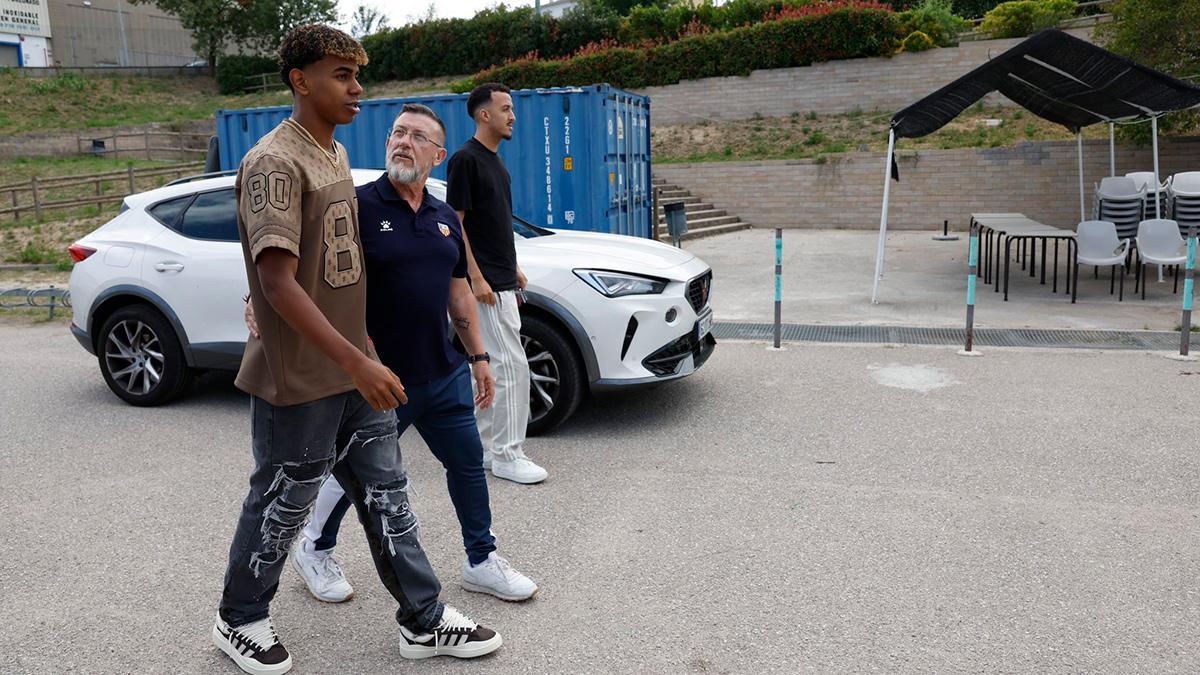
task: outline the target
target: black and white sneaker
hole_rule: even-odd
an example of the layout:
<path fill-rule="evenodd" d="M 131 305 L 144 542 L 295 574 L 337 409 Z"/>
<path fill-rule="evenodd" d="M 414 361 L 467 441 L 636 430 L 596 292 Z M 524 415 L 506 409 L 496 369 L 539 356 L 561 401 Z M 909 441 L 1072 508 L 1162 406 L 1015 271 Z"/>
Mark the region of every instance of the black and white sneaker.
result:
<path fill-rule="evenodd" d="M 232 628 L 218 615 L 212 630 L 212 637 L 215 644 L 223 651 L 245 672 L 254 675 L 277 675 L 288 672 L 292 666 L 292 660 L 287 650 L 280 642 L 269 617 L 256 622 Z"/>
<path fill-rule="evenodd" d="M 497 632 L 479 625 L 451 606 L 445 605 L 442 619 L 436 628 L 429 632 L 417 634 L 401 626 L 400 652 L 403 657 L 411 659 L 420 659 L 443 655 L 461 658 L 473 658 L 493 652 L 502 645 L 502 638 Z"/>

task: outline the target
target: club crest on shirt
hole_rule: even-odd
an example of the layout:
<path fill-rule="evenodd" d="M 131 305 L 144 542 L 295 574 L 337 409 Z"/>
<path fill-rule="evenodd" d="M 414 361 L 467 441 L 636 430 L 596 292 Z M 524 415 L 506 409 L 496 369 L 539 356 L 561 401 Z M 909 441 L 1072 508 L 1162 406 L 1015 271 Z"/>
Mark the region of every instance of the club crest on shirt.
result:
<path fill-rule="evenodd" d="M 391 227 L 390 221 L 380 221 L 380 227 L 379 232 L 389 232 L 393 231 Z"/>
<path fill-rule="evenodd" d="M 450 228 L 447 224 L 439 222 L 438 225 L 439 230 L 444 237 L 449 236 L 450 232 Z"/>

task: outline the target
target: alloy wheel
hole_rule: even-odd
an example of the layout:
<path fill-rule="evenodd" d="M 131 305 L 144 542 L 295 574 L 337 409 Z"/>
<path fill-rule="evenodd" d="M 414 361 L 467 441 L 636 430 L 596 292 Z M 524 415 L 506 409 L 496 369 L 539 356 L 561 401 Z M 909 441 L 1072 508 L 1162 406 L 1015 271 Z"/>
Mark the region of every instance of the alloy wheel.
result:
<path fill-rule="evenodd" d="M 560 390 L 560 374 L 558 365 L 550 351 L 538 341 L 522 334 L 521 339 L 530 370 L 530 421 L 533 422 L 541 419 L 553 409 Z"/>
<path fill-rule="evenodd" d="M 165 364 L 159 337 L 145 322 L 129 319 L 118 322 L 108 334 L 105 347 L 105 357 L 108 370 L 113 380 L 131 394 L 146 395 L 160 383 Z"/>

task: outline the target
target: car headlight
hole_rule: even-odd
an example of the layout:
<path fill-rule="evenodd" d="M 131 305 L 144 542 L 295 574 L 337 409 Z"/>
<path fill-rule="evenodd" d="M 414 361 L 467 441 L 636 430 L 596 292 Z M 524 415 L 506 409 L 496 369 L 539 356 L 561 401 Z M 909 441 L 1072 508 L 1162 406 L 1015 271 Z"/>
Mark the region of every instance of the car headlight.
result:
<path fill-rule="evenodd" d="M 582 280 L 602 294 L 608 297 L 618 297 L 630 295 L 661 294 L 668 284 L 667 280 L 651 277 L 607 271 L 599 270 L 577 269 L 573 272 Z"/>

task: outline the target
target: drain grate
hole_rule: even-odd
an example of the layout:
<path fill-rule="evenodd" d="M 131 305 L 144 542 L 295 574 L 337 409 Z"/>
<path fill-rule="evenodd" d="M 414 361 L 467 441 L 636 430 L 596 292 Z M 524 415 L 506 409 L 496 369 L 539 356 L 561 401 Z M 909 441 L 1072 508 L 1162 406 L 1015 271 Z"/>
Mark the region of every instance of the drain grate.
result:
<path fill-rule="evenodd" d="M 975 345 L 991 347 L 1043 347 L 1152 350 L 1177 350 L 1179 346 L 1179 332 L 1072 330 L 1007 329 L 976 329 L 975 334 Z M 781 340 L 788 342 L 858 343 L 933 345 L 962 345 L 965 341 L 964 329 L 890 326 L 819 325 L 783 324 L 781 328 Z M 773 340 L 773 325 L 766 323 L 716 322 L 713 328 L 713 335 L 720 339 Z"/>

